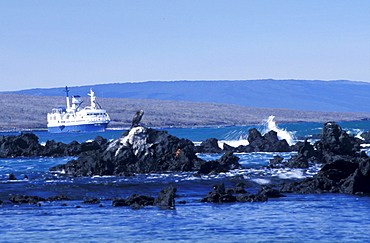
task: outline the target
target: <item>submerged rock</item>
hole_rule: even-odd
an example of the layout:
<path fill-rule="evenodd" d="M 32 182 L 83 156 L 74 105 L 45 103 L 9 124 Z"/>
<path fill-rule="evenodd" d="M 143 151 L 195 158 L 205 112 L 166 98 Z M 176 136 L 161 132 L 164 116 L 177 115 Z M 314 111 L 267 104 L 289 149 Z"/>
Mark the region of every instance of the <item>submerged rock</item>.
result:
<path fill-rule="evenodd" d="M 158 198 L 150 197 L 152 196 L 134 194 L 130 196 L 126 199 L 116 199 L 112 200 L 112 203 L 113 207 L 128 206 L 134 209 L 138 209 L 144 206 L 151 206 L 151 205 L 169 208 L 175 207 L 175 203 L 174 198 L 175 198 L 177 189 L 173 186 L 172 185 L 170 186 L 162 189 L 159 193 L 157 197 Z"/>
<path fill-rule="evenodd" d="M 70 200 L 69 198 L 63 195 L 61 195 L 51 196 L 47 198 L 43 198 L 38 196 L 17 195 L 13 195 L 9 196 L 9 201 L 12 203 L 21 204 L 25 203 L 30 204 L 37 204 L 38 202 L 47 201 L 66 201 Z"/>
<path fill-rule="evenodd" d="M 116 199 L 112 200 L 112 205 L 113 207 L 128 206 L 134 209 L 136 209 L 140 208 L 144 206 L 153 205 L 155 198 L 150 196 L 144 195 L 133 194 L 126 199 Z"/>
<path fill-rule="evenodd" d="M 267 186 L 260 189 L 257 194 L 245 194 L 244 188 L 241 192 L 241 185 L 237 185 L 235 190 L 230 190 L 230 188 L 226 189 L 224 183 L 223 183 L 213 185 L 214 191 L 209 192 L 206 197 L 201 199 L 200 202 L 224 203 L 241 202 L 264 202 L 268 201 L 268 198 L 285 197 L 285 195 L 281 194 L 279 190 L 268 187 Z M 232 194 L 238 194 L 235 196 Z"/>
<path fill-rule="evenodd" d="M 14 195 L 9 197 L 9 201 L 12 201 L 10 202 L 20 204 L 25 203 L 32 204 L 36 204 L 40 201 L 45 201 L 47 200 L 41 197 L 35 196 L 18 195 Z"/>
<path fill-rule="evenodd" d="M 50 168 L 51 171 L 62 171 L 69 175 L 76 176 L 111 175 L 125 175 L 135 173 L 153 173 L 174 172 L 197 171 L 201 173 L 208 173 L 212 171 L 220 172 L 242 167 L 237 161 L 238 158 L 229 153 L 219 160 L 208 162 L 201 159 L 196 156 L 196 150 L 194 145 L 189 139 L 180 139 L 167 133 L 166 131 L 160 131 L 148 128 L 138 126 L 126 131 L 119 137 L 100 149 L 82 153 L 78 159 L 70 161 L 66 164 Z"/>
<path fill-rule="evenodd" d="M 11 174 L 9 174 L 8 180 L 18 180 L 12 172 Z"/>

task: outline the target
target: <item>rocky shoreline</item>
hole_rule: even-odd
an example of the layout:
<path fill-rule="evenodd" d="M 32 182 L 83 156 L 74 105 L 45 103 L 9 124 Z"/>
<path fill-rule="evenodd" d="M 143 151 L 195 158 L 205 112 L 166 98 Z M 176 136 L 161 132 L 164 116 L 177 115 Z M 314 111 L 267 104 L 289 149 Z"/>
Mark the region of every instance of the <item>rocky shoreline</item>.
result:
<path fill-rule="evenodd" d="M 53 167 L 49 170 L 74 177 L 82 177 L 99 175 L 130 176 L 135 174 L 156 173 L 189 172 L 199 175 L 203 174 L 210 175 L 242 168 L 238 162 L 239 158 L 232 153 L 237 152 L 284 152 L 297 151 L 297 155 L 293 155 L 286 161 L 277 155 L 269 161 L 269 167 L 308 168 L 310 163 L 316 163 L 324 165 L 317 174 L 299 181 L 277 185 L 273 187 L 264 186 L 255 194 L 251 194 L 245 191 L 245 185 L 239 183 L 233 188 L 225 188 L 224 183 L 212 185 L 214 190 L 208 193 L 200 202 L 224 203 L 229 202 L 263 202 L 273 197 L 283 197 L 285 193 L 338 193 L 370 195 L 370 157 L 361 151 L 361 144 L 367 142 L 369 131 L 363 134 L 364 141 L 350 135 L 334 122 L 326 122 L 323 127 L 319 140 L 312 145 L 306 140 L 291 146 L 284 140 L 279 140 L 276 133 L 271 131 L 263 135 L 256 129 L 249 129 L 248 145 L 235 147 L 225 144 L 222 150 L 218 145 L 217 139 L 211 138 L 196 146 L 189 140 L 176 138 L 165 131 L 161 131 L 141 126 L 137 126 L 126 131 L 118 138 L 110 142 L 98 135 L 92 142 L 80 143 L 75 141 L 68 144 L 48 140 L 44 146 L 40 145 L 37 136 L 31 133 L 26 133 L 18 135 L 0 136 L 0 158 L 19 157 L 64 157 L 68 156 L 79 157 L 64 164 Z M 129 206 L 133 208 L 139 208 L 149 205 L 171 208 L 175 206 L 176 187 L 170 186 L 162 189 L 157 198 L 135 194 L 125 199 L 112 199 L 112 206 Z M 41 201 L 63 201 L 69 199 L 61 195 L 54 198 L 41 198 L 34 196 L 26 196 L 16 195 L 9 198 L 10 203 L 25 203 L 36 204 Z M 197 157 L 197 153 L 222 153 L 222 157 L 218 160 L 206 161 Z M 97 199 L 84 202 L 86 203 L 97 203 Z M 14 175 L 10 175 L 9 179 L 15 180 Z"/>

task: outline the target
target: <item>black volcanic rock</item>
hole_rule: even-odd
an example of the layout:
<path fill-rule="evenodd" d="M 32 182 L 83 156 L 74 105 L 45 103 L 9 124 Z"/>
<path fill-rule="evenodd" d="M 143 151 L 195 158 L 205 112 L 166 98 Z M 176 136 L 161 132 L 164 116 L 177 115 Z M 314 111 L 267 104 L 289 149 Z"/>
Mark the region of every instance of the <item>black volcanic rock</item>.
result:
<path fill-rule="evenodd" d="M 321 139 L 314 144 L 316 148 L 323 156 L 327 155 L 331 156 L 332 155 L 349 155 L 353 156 L 356 152 L 360 150 L 362 141 L 360 139 L 356 138 L 352 135 L 350 135 L 334 122 L 328 122 L 324 124 L 323 129 L 321 133 Z M 324 162 L 326 162 L 324 158 Z"/>
<path fill-rule="evenodd" d="M 103 147 L 99 150 L 95 150 L 82 153 L 78 159 L 70 161 L 67 164 L 49 168 L 53 171 L 63 171 L 68 174 L 74 176 L 113 175 L 125 175 L 135 173 L 154 173 L 173 172 L 198 171 L 202 173 L 207 173 L 211 171 L 219 172 L 242 167 L 237 161 L 237 157 L 232 155 L 232 153 L 228 153 L 219 160 L 208 162 L 198 158 L 196 155 L 196 150 L 194 145 L 190 140 L 178 138 L 169 134 L 165 131 L 160 131 L 149 128 L 141 127 L 135 127 L 127 131 L 123 132 L 121 136 Z"/>
<path fill-rule="evenodd" d="M 355 194 L 370 193 L 370 158 L 363 152 L 358 152 L 359 150 L 361 141 L 343 131 L 340 126 L 331 121 L 324 124 L 321 135 L 321 139 L 314 144 L 315 150 L 306 144 L 300 148 L 297 156 L 292 158 L 297 162 L 309 160 L 324 163 L 320 171 L 312 177 L 296 182 L 285 184 L 281 187 L 281 192 L 308 193 L 320 193 L 325 192 Z"/>
<path fill-rule="evenodd" d="M 144 206 L 152 205 L 161 207 L 172 208 L 176 205 L 174 199 L 176 195 L 176 187 L 172 186 L 170 186 L 161 190 L 156 198 L 150 196 L 144 195 L 133 194 L 126 199 L 113 199 L 112 202 L 113 207 L 128 206 L 129 206 L 134 209 L 138 209 Z"/>
<path fill-rule="evenodd" d="M 276 132 L 272 130 L 267 133 L 263 135 L 255 128 L 251 128 L 249 132 L 247 139 L 249 143 L 248 145 L 241 145 L 236 148 L 224 143 L 222 150 L 218 145 L 218 140 L 215 138 L 211 138 L 204 141 L 198 146 L 196 148 L 196 152 L 201 153 L 214 153 L 231 152 L 240 152 L 244 153 L 257 152 L 289 152 L 293 150 L 289 145 L 285 139 L 279 140 Z"/>
<path fill-rule="evenodd" d="M 19 135 L 7 135 L 9 136 L 0 135 L 0 158 L 17 157 L 31 157 L 38 156 L 37 153 L 43 148 L 39 143 L 39 139 L 35 134 L 31 133 L 23 133 Z"/>
<path fill-rule="evenodd" d="M 204 141 L 198 146 L 196 146 L 196 152 L 199 153 L 222 153 L 223 151 L 218 145 L 218 140 L 215 138 L 211 138 Z"/>
<path fill-rule="evenodd" d="M 134 209 L 138 209 L 144 206 L 153 205 L 154 203 L 155 198 L 150 196 L 144 195 L 133 194 L 126 199 L 116 199 L 112 200 L 112 206 L 115 207 L 125 206 L 129 206 Z"/>
<path fill-rule="evenodd" d="M 155 199 L 153 204 L 157 206 L 164 207 L 173 207 L 175 206 L 175 202 L 174 197 L 175 199 L 177 188 L 171 185 L 170 187 L 164 188 L 160 191 L 158 195 Z"/>
<path fill-rule="evenodd" d="M 319 153 L 315 151 L 314 147 L 306 140 L 304 142 L 299 144 L 298 149 L 298 154 L 296 155 L 291 156 L 291 157 L 285 165 L 286 167 L 293 168 L 308 168 L 309 166 L 308 162 L 318 162 L 318 158 L 320 157 Z"/>
<path fill-rule="evenodd" d="M 269 162 L 269 166 L 273 168 L 276 167 L 278 167 L 282 165 L 282 161 L 285 159 L 280 156 L 276 155 L 272 158 L 274 159 L 270 159 Z"/>
<path fill-rule="evenodd" d="M 260 189 L 257 194 L 245 194 L 246 192 L 240 187 L 244 187 L 241 185 L 237 185 L 233 191 L 231 188 L 226 188 L 223 182 L 218 184 L 214 184 L 213 187 L 214 190 L 208 193 L 206 197 L 201 199 L 200 202 L 224 203 L 241 202 L 264 202 L 268 201 L 268 198 L 285 197 L 285 195 L 281 194 L 279 190 L 268 187 L 267 186 Z M 232 194 L 238 194 L 235 196 Z"/>
<path fill-rule="evenodd" d="M 57 195 L 55 196 L 51 196 L 45 199 L 47 201 L 68 201 L 72 199 L 70 199 L 66 196 L 62 195 Z"/>
<path fill-rule="evenodd" d="M 8 180 L 18 180 L 12 172 L 11 174 L 9 174 Z"/>
<path fill-rule="evenodd" d="M 231 194 L 230 192 L 226 192 L 224 183 L 220 183 L 218 184 L 214 184 L 213 187 L 214 191 L 209 192 L 206 197 L 200 200 L 200 202 L 204 202 L 223 203 L 236 202 L 236 197 Z"/>
<path fill-rule="evenodd" d="M 31 133 L 23 133 L 19 135 L 7 135 L 9 136 L 0 135 L 0 158 L 19 157 L 58 157 L 73 156 L 77 156 L 84 152 L 89 151 L 98 150 L 107 143 L 107 140 L 99 136 L 95 138 L 92 142 L 79 143 L 75 141 L 68 144 L 65 144 L 61 142 L 56 142 L 53 140 L 48 140 L 43 147 L 39 142 L 39 138 L 35 134 Z"/>
<path fill-rule="evenodd" d="M 23 204 L 21 203 L 35 204 L 39 202 L 40 201 L 45 201 L 45 199 L 41 197 L 35 196 L 18 195 L 14 195 L 9 197 L 9 201 L 13 202 L 11 203 Z"/>
<path fill-rule="evenodd" d="M 230 144 L 224 143 L 223 146 L 223 151 L 238 152 L 238 149 L 234 147 L 229 145 Z"/>
<path fill-rule="evenodd" d="M 279 140 L 279 139 L 276 132 L 272 130 L 267 133 L 263 135 L 255 128 L 253 128 L 249 130 L 249 134 L 247 139 L 249 143 L 248 145 L 241 145 L 236 148 L 236 152 L 243 152 L 247 153 L 252 152 L 288 152 L 292 151 L 291 148 L 285 139 Z M 225 150 L 232 151 L 234 150 L 231 146 L 227 145 Z"/>
<path fill-rule="evenodd" d="M 218 160 L 213 160 L 204 162 L 200 165 L 199 172 L 203 174 L 208 174 L 212 172 L 215 173 L 226 172 L 232 169 L 238 169 L 242 168 L 240 164 L 238 162 L 240 158 L 234 155 L 233 154 L 232 152 L 228 151 Z"/>

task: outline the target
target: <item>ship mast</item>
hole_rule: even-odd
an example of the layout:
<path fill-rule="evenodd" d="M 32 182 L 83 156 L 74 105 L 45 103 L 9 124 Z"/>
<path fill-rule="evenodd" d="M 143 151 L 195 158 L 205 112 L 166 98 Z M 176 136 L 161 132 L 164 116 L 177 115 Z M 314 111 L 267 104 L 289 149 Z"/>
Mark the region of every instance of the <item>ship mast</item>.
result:
<path fill-rule="evenodd" d="M 70 109 L 70 105 L 69 94 L 69 90 L 67 86 L 65 87 L 66 97 L 66 101 L 67 107 L 66 108 L 67 110 Z"/>

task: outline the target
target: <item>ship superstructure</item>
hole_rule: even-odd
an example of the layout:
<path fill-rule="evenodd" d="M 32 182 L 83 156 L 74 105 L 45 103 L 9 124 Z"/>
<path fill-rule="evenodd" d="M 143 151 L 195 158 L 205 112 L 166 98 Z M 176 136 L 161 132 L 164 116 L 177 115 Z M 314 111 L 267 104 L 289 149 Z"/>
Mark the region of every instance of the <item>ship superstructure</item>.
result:
<path fill-rule="evenodd" d="M 90 97 L 90 106 L 87 106 L 82 109 L 81 106 L 82 104 L 81 97 L 77 95 L 70 98 L 68 95 L 68 88 L 66 87 L 67 96 L 66 97 L 66 107 L 59 107 L 52 109 L 52 112 L 47 114 L 47 122 L 48 131 L 53 133 L 68 132 L 105 132 L 106 128 L 110 121 L 110 118 L 106 110 L 101 108 L 96 99 L 94 92 L 90 89 L 90 93 L 88 94 Z"/>

